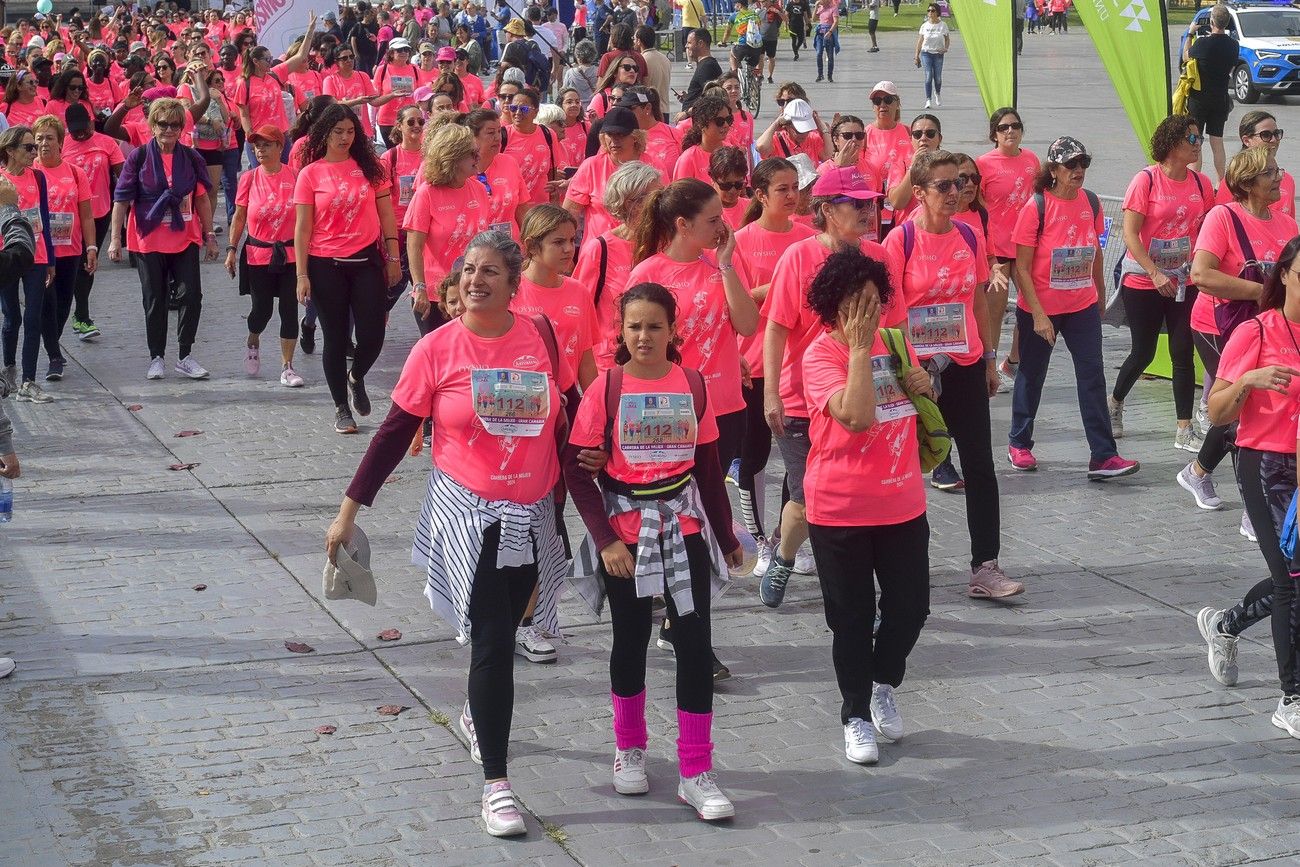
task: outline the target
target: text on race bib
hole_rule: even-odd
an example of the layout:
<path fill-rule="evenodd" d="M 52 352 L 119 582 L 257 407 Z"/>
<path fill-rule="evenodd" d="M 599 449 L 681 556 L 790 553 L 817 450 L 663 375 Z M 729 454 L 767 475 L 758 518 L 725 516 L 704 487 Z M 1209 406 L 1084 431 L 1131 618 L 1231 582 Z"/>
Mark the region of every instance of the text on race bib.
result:
<path fill-rule="evenodd" d="M 624 394 L 620 399 L 618 425 L 620 450 L 629 464 L 666 463 L 679 463 L 693 460 L 697 433 L 697 424 L 692 394 L 662 393 Z"/>
<path fill-rule="evenodd" d="M 1093 284 L 1093 263 L 1096 252 L 1095 246 L 1058 247 L 1052 250 L 1050 276 L 1050 289 L 1062 291 L 1071 291 L 1090 288 Z"/>
<path fill-rule="evenodd" d="M 958 302 L 910 308 L 908 312 L 908 338 L 918 355 L 931 355 L 939 353 L 963 354 L 969 351 L 966 324 L 965 303 Z"/>
<path fill-rule="evenodd" d="M 548 377 L 544 372 L 491 368 L 471 371 L 471 388 L 474 411 L 488 433 L 500 436 L 536 437 L 542 433 L 549 415 L 549 390 Z"/>
<path fill-rule="evenodd" d="M 872 356 L 872 370 L 876 401 L 876 421 L 881 422 L 894 421 L 916 415 L 916 409 L 897 378 L 892 356 Z"/>

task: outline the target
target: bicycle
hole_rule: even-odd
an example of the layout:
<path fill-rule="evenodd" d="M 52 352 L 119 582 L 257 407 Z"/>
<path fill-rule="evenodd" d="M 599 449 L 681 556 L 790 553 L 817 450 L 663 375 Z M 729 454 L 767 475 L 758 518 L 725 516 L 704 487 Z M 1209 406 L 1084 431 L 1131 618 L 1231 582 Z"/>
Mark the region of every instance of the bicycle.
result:
<path fill-rule="evenodd" d="M 747 63 L 741 64 L 742 73 L 739 77 L 741 90 L 740 102 L 753 116 L 757 116 L 761 106 L 761 95 L 763 80 L 760 60 L 759 64 L 751 66 Z"/>

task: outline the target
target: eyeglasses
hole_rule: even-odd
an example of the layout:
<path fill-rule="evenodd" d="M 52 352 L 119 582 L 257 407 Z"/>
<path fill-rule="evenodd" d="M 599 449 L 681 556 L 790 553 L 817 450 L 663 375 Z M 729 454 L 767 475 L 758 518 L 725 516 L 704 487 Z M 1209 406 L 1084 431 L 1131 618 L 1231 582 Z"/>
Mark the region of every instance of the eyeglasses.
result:
<path fill-rule="evenodd" d="M 713 119 L 713 123 L 718 127 L 725 127 L 733 125 L 734 119 L 732 115 L 728 115 L 726 116 L 718 116 Z"/>
<path fill-rule="evenodd" d="M 1257 137 L 1266 142 L 1277 141 L 1281 141 L 1284 134 L 1284 130 L 1279 128 L 1274 130 L 1261 130 L 1252 134 Z"/>
<path fill-rule="evenodd" d="M 512 113 L 524 115 L 528 115 L 535 109 L 530 105 L 514 105 L 510 107 Z"/>
<path fill-rule="evenodd" d="M 1014 131 L 1023 131 L 1024 127 L 1022 122 L 1010 122 L 997 125 L 996 131 L 1003 134 Z"/>
<path fill-rule="evenodd" d="M 919 140 L 924 137 L 926 139 L 932 140 L 937 138 L 939 134 L 937 130 L 933 129 L 926 129 L 922 130 L 912 130 L 910 134 L 914 140 Z"/>
<path fill-rule="evenodd" d="M 625 72 L 638 72 L 639 70 L 638 66 L 634 64 L 620 64 L 619 69 Z"/>
<path fill-rule="evenodd" d="M 967 186 L 968 182 L 965 177 L 960 175 L 954 179 L 947 179 L 930 182 L 929 186 L 941 194 L 947 194 L 955 189 L 959 193 Z"/>
<path fill-rule="evenodd" d="M 981 175 L 977 173 L 966 174 L 961 172 L 958 176 L 958 180 L 963 182 L 963 185 L 978 185 L 981 180 Z"/>
<path fill-rule="evenodd" d="M 421 117 L 413 117 L 407 119 L 406 126 L 411 127 L 421 127 L 425 125 L 425 119 Z"/>
<path fill-rule="evenodd" d="M 1066 168 L 1072 171 L 1081 168 L 1087 170 L 1090 166 L 1092 161 L 1090 155 L 1083 155 L 1069 160 L 1061 164 Z"/>
<path fill-rule="evenodd" d="M 1280 166 L 1276 166 L 1270 170 L 1266 170 L 1256 177 L 1266 177 L 1273 181 L 1279 179 L 1284 175 L 1284 171 Z"/>
<path fill-rule="evenodd" d="M 892 105 L 897 101 L 897 97 L 890 95 L 883 96 L 873 96 L 870 98 L 873 105 L 878 107 L 884 105 Z"/>
<path fill-rule="evenodd" d="M 24 150 L 28 153 L 35 153 L 38 149 L 36 144 L 26 143 L 21 145 Z"/>
<path fill-rule="evenodd" d="M 716 186 L 720 192 L 740 191 L 744 189 L 745 185 L 745 181 L 729 182 L 715 181 Z"/>
<path fill-rule="evenodd" d="M 1198 146 L 1204 142 L 1205 138 L 1203 135 L 1192 133 L 1188 133 L 1186 137 L 1187 143 L 1192 146 Z"/>
<path fill-rule="evenodd" d="M 164 122 L 160 121 L 155 123 L 155 126 L 161 131 L 180 131 L 183 127 L 183 122 Z"/>
<path fill-rule="evenodd" d="M 870 199 L 860 199 L 848 196 L 840 196 L 832 199 L 832 204 L 851 204 L 855 210 L 859 211 L 864 210 L 871 206 L 874 202 Z"/>
<path fill-rule="evenodd" d="M 860 141 L 865 140 L 866 136 L 865 131 L 861 131 L 851 132 L 841 132 L 837 134 L 842 140 L 847 141 L 853 140 Z"/>

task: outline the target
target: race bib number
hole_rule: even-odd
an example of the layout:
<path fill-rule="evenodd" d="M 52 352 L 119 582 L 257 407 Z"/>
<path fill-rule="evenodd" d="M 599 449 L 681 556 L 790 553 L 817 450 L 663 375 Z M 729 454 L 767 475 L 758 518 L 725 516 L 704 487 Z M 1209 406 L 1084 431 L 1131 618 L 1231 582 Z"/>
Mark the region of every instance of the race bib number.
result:
<path fill-rule="evenodd" d="M 183 199 L 180 205 L 180 211 L 182 219 L 185 223 L 193 220 L 193 194 L 188 194 Z"/>
<path fill-rule="evenodd" d="M 899 382 L 894 370 L 892 357 L 886 356 L 873 356 L 872 361 L 873 382 L 876 395 L 877 421 L 883 422 L 900 420 L 917 414 L 914 406 Z"/>
<path fill-rule="evenodd" d="M 1090 288 L 1093 284 L 1092 268 L 1096 250 L 1095 246 L 1053 248 L 1051 259 L 1050 288 L 1054 290 L 1071 291 Z"/>
<path fill-rule="evenodd" d="M 410 76 L 394 75 L 391 79 L 394 92 L 400 94 L 410 94 L 413 90 L 414 79 Z"/>
<path fill-rule="evenodd" d="M 39 207 L 33 207 L 21 210 L 22 216 L 27 219 L 31 226 L 34 235 L 38 235 L 44 230 Z"/>
<path fill-rule="evenodd" d="M 49 216 L 52 242 L 55 247 L 68 247 L 72 245 L 73 214 L 68 212 L 51 212 Z"/>
<path fill-rule="evenodd" d="M 542 372 L 507 369 L 479 369 L 471 372 L 471 385 L 474 410 L 487 432 L 499 436 L 537 437 L 542 433 L 549 414 L 549 388 L 547 375 Z"/>
<path fill-rule="evenodd" d="M 666 463 L 680 463 L 693 460 L 696 442 L 697 424 L 692 394 L 660 393 L 623 394 L 619 409 L 619 448 L 629 464 Z"/>
<path fill-rule="evenodd" d="M 912 308 L 908 309 L 908 333 L 909 339 L 919 357 L 941 353 L 954 354 L 966 354 L 969 350 L 966 327 L 965 304 L 959 302 Z"/>
<path fill-rule="evenodd" d="M 1148 254 L 1159 269 L 1163 271 L 1176 271 L 1182 268 L 1189 262 L 1191 255 L 1190 237 L 1184 236 L 1179 238 L 1167 239 L 1152 239 L 1148 248 Z"/>
<path fill-rule="evenodd" d="M 411 175 L 403 175 L 398 177 L 399 183 L 399 204 L 405 206 L 409 204 L 413 196 L 415 180 L 415 176 Z"/>
<path fill-rule="evenodd" d="M 509 222 L 500 222 L 490 224 L 489 231 L 502 233 L 513 236 L 513 224 Z"/>

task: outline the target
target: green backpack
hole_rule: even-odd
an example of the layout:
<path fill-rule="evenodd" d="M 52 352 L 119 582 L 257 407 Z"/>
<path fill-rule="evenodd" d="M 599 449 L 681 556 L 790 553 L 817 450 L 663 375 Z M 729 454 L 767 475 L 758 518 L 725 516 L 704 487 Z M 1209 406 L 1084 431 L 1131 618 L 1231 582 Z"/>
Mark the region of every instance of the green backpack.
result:
<path fill-rule="evenodd" d="M 917 430 L 920 464 L 923 472 L 928 473 L 948 457 L 952 443 L 943 415 L 935 402 L 926 397 L 908 393 L 909 397 L 917 412 Z M 881 328 L 879 332 L 894 361 L 900 384 L 912 368 L 902 330 L 895 328 Z"/>

